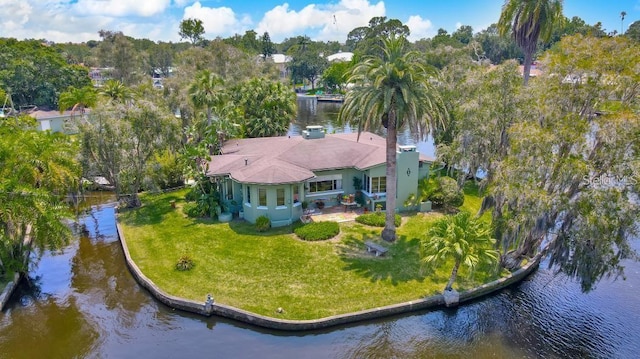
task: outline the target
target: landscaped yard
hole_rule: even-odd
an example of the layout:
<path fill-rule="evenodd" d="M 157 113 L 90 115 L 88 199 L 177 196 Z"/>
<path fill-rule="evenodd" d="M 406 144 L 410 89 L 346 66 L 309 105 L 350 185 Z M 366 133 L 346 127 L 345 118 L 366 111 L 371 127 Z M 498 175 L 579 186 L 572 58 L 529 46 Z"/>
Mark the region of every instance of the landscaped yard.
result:
<path fill-rule="evenodd" d="M 317 242 L 306 242 L 297 238 L 292 227 L 273 228 L 265 233 L 255 232 L 252 224 L 237 220 L 227 223 L 187 218 L 180 209 L 185 192 L 180 191 L 162 195 L 142 197 L 143 207 L 134 211 L 124 211 L 119 217 L 132 258 L 147 277 L 169 294 L 204 302 L 208 293 L 218 302 L 272 317 L 292 319 L 313 319 L 413 300 L 441 292 L 448 279 L 452 266 L 448 264 L 432 274 L 421 265 L 419 253 L 419 241 L 439 214 L 435 213 L 407 216 L 398 230 L 398 239 L 394 244 L 382 243 L 390 248 L 385 257 L 376 257 L 368 253 L 363 243 L 366 239 L 378 241 L 381 229 L 354 223 L 341 224 L 341 234 L 334 239 Z M 462 269 L 454 288 L 463 289 L 493 279 L 479 269 L 472 279 Z M 188 255 L 196 265 L 189 271 L 179 271 L 175 269 L 178 258 Z M 177 208 L 171 208 L 171 200 L 177 201 Z M 277 311 L 278 307 L 284 308 L 282 314 Z"/>

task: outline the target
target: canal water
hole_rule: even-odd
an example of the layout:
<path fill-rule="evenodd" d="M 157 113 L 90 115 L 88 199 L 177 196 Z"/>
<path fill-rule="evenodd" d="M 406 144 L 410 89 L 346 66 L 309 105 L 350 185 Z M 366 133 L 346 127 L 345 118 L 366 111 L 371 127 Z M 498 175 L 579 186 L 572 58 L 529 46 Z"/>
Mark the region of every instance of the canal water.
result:
<path fill-rule="evenodd" d="M 109 198 L 100 197 L 79 218 L 80 228 L 75 239 L 63 250 L 44 253 L 41 259 L 33 264 L 28 279 L 23 281 L 0 317 L 0 358 L 338 358 L 640 358 L 640 306 L 637 298 L 640 291 L 640 262 L 626 262 L 626 280 L 603 280 L 594 291 L 583 295 L 579 285 L 543 266 L 523 282 L 490 296 L 458 308 L 419 312 L 312 332 L 294 333 L 267 330 L 216 317 L 207 318 L 173 310 L 158 302 L 136 283 L 127 269 L 115 229 L 114 205 Z M 640 251 L 640 242 L 636 240 L 633 247 Z"/>

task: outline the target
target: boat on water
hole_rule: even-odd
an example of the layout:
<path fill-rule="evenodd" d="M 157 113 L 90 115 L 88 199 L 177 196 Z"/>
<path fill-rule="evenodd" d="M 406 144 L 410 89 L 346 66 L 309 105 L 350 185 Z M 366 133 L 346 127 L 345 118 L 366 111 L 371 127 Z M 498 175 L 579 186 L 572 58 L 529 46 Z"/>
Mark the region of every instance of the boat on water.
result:
<path fill-rule="evenodd" d="M 322 94 L 320 95 L 316 95 L 316 97 L 317 101 L 330 102 L 343 102 L 344 100 L 344 95 L 336 94 Z"/>

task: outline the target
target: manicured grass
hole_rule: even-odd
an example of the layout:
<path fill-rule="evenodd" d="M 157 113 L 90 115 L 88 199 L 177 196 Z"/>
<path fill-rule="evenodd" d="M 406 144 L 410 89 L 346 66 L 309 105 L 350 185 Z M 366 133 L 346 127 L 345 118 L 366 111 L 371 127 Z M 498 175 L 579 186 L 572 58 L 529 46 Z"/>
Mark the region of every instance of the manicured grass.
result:
<path fill-rule="evenodd" d="M 475 182 L 471 181 L 467 181 L 464 186 L 465 199 L 463 205 L 458 209 L 463 210 L 470 212 L 472 215 L 476 215 L 480 208 L 481 207 L 483 195 L 481 194 L 479 189 Z M 486 221 L 491 221 L 491 211 L 487 211 L 480 217 Z"/>
<path fill-rule="evenodd" d="M 448 279 L 452 265 L 447 264 L 434 272 L 428 272 L 421 264 L 419 253 L 419 241 L 439 214 L 419 214 L 405 218 L 404 223 L 398 230 L 398 240 L 392 244 L 379 241 L 381 229 L 355 223 L 341 224 L 341 234 L 334 239 L 318 242 L 306 242 L 299 239 L 292 233 L 295 226 L 272 229 L 264 233 L 256 232 L 254 226 L 244 221 L 225 223 L 187 218 L 180 209 L 183 204 L 184 190 L 163 195 L 142 197 L 143 207 L 134 211 L 124 211 L 119 217 L 132 257 L 144 274 L 169 294 L 204 302 L 207 294 L 211 293 L 216 301 L 267 316 L 291 319 L 313 319 L 408 301 L 441 292 Z M 363 242 L 368 239 L 380 242 L 390 248 L 385 257 L 375 257 L 367 253 Z M 489 280 L 488 276 L 478 271 L 473 279 L 461 270 L 459 281 L 465 288 Z M 189 271 L 176 271 L 176 263 L 184 254 L 193 259 L 195 266 Z M 170 200 L 176 200 L 178 208 L 171 208 Z M 278 307 L 285 309 L 282 313 L 275 312 Z"/>

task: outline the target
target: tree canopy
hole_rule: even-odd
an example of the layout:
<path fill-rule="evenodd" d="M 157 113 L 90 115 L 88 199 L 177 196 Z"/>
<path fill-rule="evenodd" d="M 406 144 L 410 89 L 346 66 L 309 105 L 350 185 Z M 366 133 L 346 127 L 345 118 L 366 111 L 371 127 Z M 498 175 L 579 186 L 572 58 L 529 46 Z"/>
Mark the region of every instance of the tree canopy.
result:
<path fill-rule="evenodd" d="M 69 137 L 58 133 L 44 132 L 35 130 L 35 121 L 27 117 L 16 117 L 0 121 L 0 278 L 8 273 L 26 271 L 26 256 L 30 247 L 57 249 L 70 238 L 71 232 L 64 221 L 72 215 L 63 201 L 67 194 L 77 193 L 80 176 L 80 166 L 76 160 L 77 144 Z M 32 240 L 31 244 L 23 242 L 29 227 Z"/>
<path fill-rule="evenodd" d="M 564 18 L 562 12 L 562 0 L 506 0 L 503 6 L 498 25 L 498 29 L 501 35 L 511 34 L 518 45 L 524 52 L 524 80 L 525 86 L 528 82 L 533 56 L 537 48 L 538 40 L 547 41 L 550 39 L 554 29 Z"/>
<path fill-rule="evenodd" d="M 202 20 L 193 18 L 189 18 L 181 21 L 179 27 L 179 31 L 178 33 L 181 39 L 188 39 L 193 45 L 197 45 L 204 39 L 203 36 L 205 32 Z"/>
<path fill-rule="evenodd" d="M 54 109 L 58 108 L 58 100 L 60 93 L 66 90 L 70 86 L 81 88 L 91 84 L 87 68 L 77 65 L 69 65 L 55 46 L 50 46 L 39 41 L 34 40 L 18 41 L 14 39 L 0 39 L 0 83 L 0 88 L 10 95 L 16 108 L 28 106 L 35 106 Z"/>

